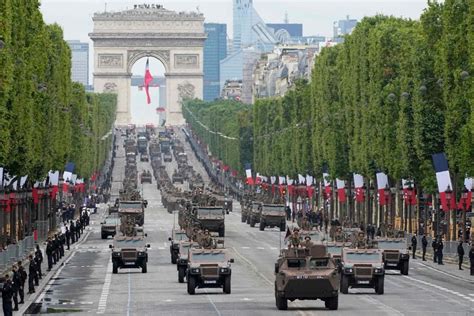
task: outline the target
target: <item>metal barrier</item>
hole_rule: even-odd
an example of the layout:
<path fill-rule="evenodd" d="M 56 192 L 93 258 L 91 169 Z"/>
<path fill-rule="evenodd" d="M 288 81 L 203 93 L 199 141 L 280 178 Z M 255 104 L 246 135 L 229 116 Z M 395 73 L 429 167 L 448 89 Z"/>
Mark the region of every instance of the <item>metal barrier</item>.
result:
<path fill-rule="evenodd" d="M 443 253 L 444 255 L 457 256 L 457 248 L 459 244 L 459 241 L 443 241 Z M 426 237 L 428 244 L 427 249 L 431 250 L 432 252 L 432 246 L 433 237 L 429 236 Z M 422 236 L 417 236 L 417 249 L 421 251 L 422 245 Z M 471 247 L 469 243 L 465 242 L 467 243 L 463 243 L 463 247 L 466 255 L 469 253 Z M 413 235 L 411 234 L 407 234 L 408 238 L 408 242 L 410 246 L 411 244 L 411 239 Z"/>
<path fill-rule="evenodd" d="M 29 236 L 15 244 L 11 244 L 4 250 L 0 252 L 0 272 L 5 271 L 10 269 L 12 265 L 18 261 L 21 261 L 27 258 L 30 253 L 34 250 L 34 240 L 33 236 Z"/>

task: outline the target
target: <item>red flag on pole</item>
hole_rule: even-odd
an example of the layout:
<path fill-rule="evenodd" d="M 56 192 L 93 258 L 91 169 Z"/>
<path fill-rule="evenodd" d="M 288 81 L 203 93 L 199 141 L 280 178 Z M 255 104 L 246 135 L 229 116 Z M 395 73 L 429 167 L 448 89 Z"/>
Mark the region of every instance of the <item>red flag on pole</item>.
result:
<path fill-rule="evenodd" d="M 147 95 L 147 104 L 149 104 L 151 103 L 151 99 L 149 91 L 149 85 L 152 83 L 153 79 L 149 69 L 149 59 L 147 59 L 145 72 L 144 81 L 145 90 Z"/>

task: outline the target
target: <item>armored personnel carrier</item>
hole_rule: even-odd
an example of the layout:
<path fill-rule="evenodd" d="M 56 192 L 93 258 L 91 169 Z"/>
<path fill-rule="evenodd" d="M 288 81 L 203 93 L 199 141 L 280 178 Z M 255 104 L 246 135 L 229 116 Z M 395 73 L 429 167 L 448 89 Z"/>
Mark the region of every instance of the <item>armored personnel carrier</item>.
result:
<path fill-rule="evenodd" d="M 384 268 L 388 270 L 399 270 L 402 275 L 408 275 L 409 271 L 409 259 L 410 259 L 408 242 L 406 238 L 376 238 L 375 241 L 377 245 L 378 249 L 382 250 L 383 254 Z"/>
<path fill-rule="evenodd" d="M 189 239 L 184 230 L 173 229 L 172 232 L 172 236 L 168 238 L 168 239 L 170 243 L 170 247 L 171 263 L 176 265 L 179 254 L 179 242 L 185 240 L 183 241 L 189 240 Z"/>
<path fill-rule="evenodd" d="M 252 202 L 252 205 L 247 217 L 247 223 L 251 226 L 249 227 L 254 227 L 256 223 L 259 223 L 260 221 L 262 207 L 262 203 L 260 202 Z"/>
<path fill-rule="evenodd" d="M 321 244 L 313 245 L 308 248 L 292 248 L 282 250 L 275 267 L 275 295 L 276 305 L 279 310 L 286 310 L 288 307 L 288 300 L 292 301 L 297 300 L 315 300 L 320 299 L 325 302 L 325 307 L 332 310 L 338 310 L 338 295 L 340 280 L 336 265 L 327 252 L 326 246 Z"/>
<path fill-rule="evenodd" d="M 178 182 L 182 184 L 184 183 L 184 179 L 182 175 L 178 172 L 175 169 L 174 172 L 172 176 L 172 181 L 173 183 L 177 183 Z"/>
<path fill-rule="evenodd" d="M 285 205 L 281 204 L 262 204 L 260 219 L 259 228 L 261 232 L 267 227 L 278 227 L 282 231 L 286 231 L 286 220 Z"/>
<path fill-rule="evenodd" d="M 217 232 L 221 238 L 225 236 L 225 219 L 224 210 L 220 207 L 215 207 L 209 206 L 207 207 L 198 207 L 194 210 L 195 212 L 194 216 L 199 225 L 202 230 L 206 229 L 212 232 Z"/>
<path fill-rule="evenodd" d="M 124 216 L 128 216 L 132 218 L 133 218 L 135 224 L 140 225 L 138 226 L 143 226 L 144 222 L 144 210 L 146 206 L 146 201 L 142 201 L 141 200 L 137 201 L 120 201 L 119 208 L 119 215 L 120 217 Z"/>
<path fill-rule="evenodd" d="M 101 222 L 101 239 L 107 239 L 109 235 L 110 236 L 114 237 L 117 233 L 117 228 L 120 224 L 120 219 L 116 213 L 115 214 L 107 216 L 103 222 Z"/>
<path fill-rule="evenodd" d="M 120 237 L 116 236 L 114 239 L 113 244 L 108 246 L 112 251 L 112 256 L 113 272 L 114 274 L 118 273 L 118 269 L 127 268 L 141 268 L 142 273 L 147 273 L 147 264 L 148 258 L 147 249 L 151 246 L 148 244 L 146 244 L 144 238 L 140 236 L 133 237 L 121 236 Z"/>
<path fill-rule="evenodd" d="M 358 249 L 344 248 L 342 251 L 340 270 L 341 274 L 341 292 L 344 294 L 348 294 L 349 288 L 374 288 L 376 293 L 380 295 L 384 293 L 384 281 L 385 271 L 383 265 L 382 251 L 378 249 Z"/>
<path fill-rule="evenodd" d="M 225 249 L 205 249 L 191 248 L 188 253 L 187 282 L 187 293 L 194 296 L 196 288 L 222 288 L 225 294 L 231 294 L 231 263 L 235 262 L 230 257 L 229 252 Z"/>
<path fill-rule="evenodd" d="M 144 171 L 142 172 L 140 177 L 142 185 L 144 183 L 150 183 L 151 185 L 152 181 L 152 173 L 151 175 L 150 171 Z"/>

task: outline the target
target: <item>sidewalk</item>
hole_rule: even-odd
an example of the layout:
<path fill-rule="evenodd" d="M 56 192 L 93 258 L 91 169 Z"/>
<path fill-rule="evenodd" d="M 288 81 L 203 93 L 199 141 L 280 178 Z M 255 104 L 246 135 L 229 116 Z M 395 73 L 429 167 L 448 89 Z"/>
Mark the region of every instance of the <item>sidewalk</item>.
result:
<path fill-rule="evenodd" d="M 422 261 L 422 252 L 418 250 L 416 253 L 416 259 L 414 260 L 410 257 L 410 265 L 414 263 L 418 263 L 426 266 L 430 268 L 452 276 L 466 280 L 471 280 L 474 284 L 474 276 L 470 276 L 470 267 L 469 258 L 466 256 L 464 256 L 463 264 L 462 266 L 463 270 L 459 270 L 458 263 L 458 258 L 450 256 L 444 256 L 443 261 L 444 265 L 440 265 L 437 263 L 433 262 L 433 251 L 427 252 L 425 257 L 426 261 Z"/>
<path fill-rule="evenodd" d="M 85 242 L 91 231 L 92 222 L 100 220 L 103 216 L 106 209 L 104 205 L 99 205 L 97 214 L 91 214 L 91 220 L 90 225 L 85 228 L 79 240 L 73 244 L 70 245 L 70 249 L 69 251 L 65 249 L 65 253 L 63 257 L 53 267 L 51 271 L 47 272 L 47 257 L 45 251 L 46 246 L 46 242 L 39 245 L 43 253 L 44 260 L 42 265 L 43 277 L 40 281 L 39 286 L 35 287 L 35 293 L 31 295 L 27 294 L 27 290 L 25 290 L 25 303 L 19 306 L 19 311 L 13 314 L 24 315 L 30 305 L 41 299 L 42 294 L 45 288 L 49 285 L 52 278 L 56 278 L 60 273 L 64 267 L 69 261 L 76 248 Z M 24 266 L 28 269 L 28 263 Z"/>

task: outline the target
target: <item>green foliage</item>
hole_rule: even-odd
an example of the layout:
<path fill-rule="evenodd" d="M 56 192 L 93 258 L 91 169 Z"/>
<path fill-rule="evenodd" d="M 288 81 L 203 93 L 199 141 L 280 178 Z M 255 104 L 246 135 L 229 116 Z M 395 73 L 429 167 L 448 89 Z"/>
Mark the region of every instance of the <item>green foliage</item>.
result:
<path fill-rule="evenodd" d="M 71 55 L 69 47 L 63 38 L 62 29 L 57 25 L 45 25 L 39 7 L 39 1 L 33 0 L 28 2 L 15 0 L 5 0 L 0 3 L 0 38 L 4 43 L 4 47 L 0 52 L 0 165 L 5 166 L 11 174 L 29 175 L 31 179 L 43 179 L 49 169 L 62 170 L 67 161 L 75 162 L 80 177 L 88 177 L 102 166 L 106 158 L 107 151 L 110 147 L 111 138 L 101 139 L 111 129 L 115 116 L 116 97 L 108 95 L 92 95 L 87 99 L 84 89 L 81 85 L 71 82 Z"/>

